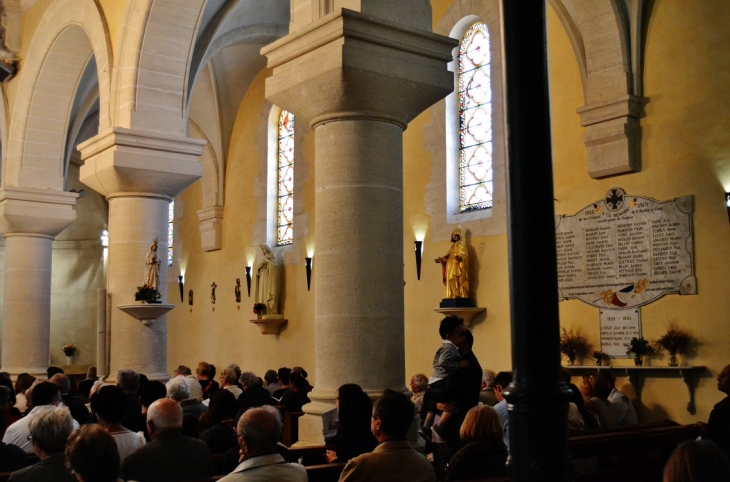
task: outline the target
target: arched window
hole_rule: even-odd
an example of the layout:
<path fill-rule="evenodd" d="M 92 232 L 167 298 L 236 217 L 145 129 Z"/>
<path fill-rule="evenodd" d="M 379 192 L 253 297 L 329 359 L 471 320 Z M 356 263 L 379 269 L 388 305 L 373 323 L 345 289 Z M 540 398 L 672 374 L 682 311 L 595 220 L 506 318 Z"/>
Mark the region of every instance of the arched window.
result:
<path fill-rule="evenodd" d="M 294 171 L 294 116 L 286 110 L 282 110 L 278 122 L 278 152 L 277 189 L 277 239 L 276 244 L 279 246 L 293 243 L 293 205 L 294 183 L 293 179 Z"/>
<path fill-rule="evenodd" d="M 493 181 L 492 158 L 493 149 L 492 112 L 492 91 L 490 71 L 490 40 L 487 25 L 483 22 L 477 22 L 466 31 L 461 39 L 459 53 L 458 83 L 459 111 L 459 212 L 467 212 L 491 208 L 493 204 Z"/>
<path fill-rule="evenodd" d="M 167 262 L 168 266 L 172 266 L 173 258 L 173 235 L 174 213 L 174 200 L 172 200 L 169 205 L 168 218 L 168 245 Z"/>

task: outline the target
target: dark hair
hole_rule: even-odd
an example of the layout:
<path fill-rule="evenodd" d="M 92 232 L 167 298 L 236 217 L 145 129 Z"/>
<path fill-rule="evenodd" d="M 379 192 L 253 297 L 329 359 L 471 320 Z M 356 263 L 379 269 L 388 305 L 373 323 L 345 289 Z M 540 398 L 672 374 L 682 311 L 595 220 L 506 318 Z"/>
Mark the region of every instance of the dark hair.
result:
<path fill-rule="evenodd" d="M 512 372 L 499 372 L 495 378 L 494 382 L 494 386 L 500 385 L 504 389 L 506 389 L 508 385 L 512 382 Z"/>
<path fill-rule="evenodd" d="M 4 407 L 0 407 L 0 433 L 2 433 L 6 430 L 7 426 L 7 412 L 5 408 Z"/>
<path fill-rule="evenodd" d="M 14 405 L 13 399 L 14 397 L 11 390 L 8 387 L 0 385 L 0 406 L 5 406 L 3 405 L 7 402 L 12 402 L 10 406 Z"/>
<path fill-rule="evenodd" d="M 144 374 L 142 373 L 138 373 L 139 381 L 139 387 L 137 391 L 137 395 L 150 381 L 149 378 Z"/>
<path fill-rule="evenodd" d="M 566 385 L 570 385 L 571 384 L 572 376 L 569 370 L 565 367 L 561 367 L 561 379 Z"/>
<path fill-rule="evenodd" d="M 592 396 L 599 398 L 606 401 L 611 391 L 611 385 L 608 379 L 600 372 L 594 372 L 587 375 L 583 376 L 584 381 L 586 381 L 590 388 Z"/>
<path fill-rule="evenodd" d="M 725 454 L 714 442 L 705 439 L 696 441 L 688 441 L 681 444 L 674 450 L 664 469 L 663 482 L 705 482 L 726 481 L 730 480 L 730 462 Z"/>
<path fill-rule="evenodd" d="M 267 370 L 265 374 L 264 379 L 269 384 L 277 382 L 278 380 L 277 372 L 273 370 Z"/>
<path fill-rule="evenodd" d="M 216 369 L 215 365 L 211 364 L 209 366 L 209 378 L 210 380 L 214 380 L 216 373 Z"/>
<path fill-rule="evenodd" d="M 228 390 L 224 389 L 222 390 L 218 390 L 210 396 L 209 409 L 208 413 L 213 424 L 218 424 L 225 420 L 233 420 L 238 409 L 236 397 Z"/>
<path fill-rule="evenodd" d="M 301 374 L 304 379 L 307 379 L 308 375 L 307 371 L 302 367 L 298 366 L 296 366 L 292 368 L 292 373 L 296 372 Z"/>
<path fill-rule="evenodd" d="M 50 382 L 44 381 L 33 387 L 31 394 L 31 399 L 33 407 L 45 405 L 52 405 L 58 398 L 60 392 L 58 386 Z"/>
<path fill-rule="evenodd" d="M 381 420 L 381 430 L 387 435 L 395 439 L 406 439 L 407 433 L 413 420 L 415 411 L 415 407 L 408 397 L 403 394 L 387 388 L 383 393 L 383 396 L 375 403 L 373 411 L 373 418 Z"/>
<path fill-rule="evenodd" d="M 30 388 L 33 383 L 37 378 L 27 373 L 21 373 L 16 380 L 15 389 L 16 394 L 19 393 L 23 393 L 29 388 Z"/>
<path fill-rule="evenodd" d="M 155 401 L 166 397 L 167 393 L 165 385 L 162 382 L 155 380 L 147 382 L 146 386 L 140 389 L 139 398 L 140 404 L 143 406 L 148 407 Z"/>
<path fill-rule="evenodd" d="M 120 470 L 120 458 L 117 445 L 112 435 L 96 423 L 83 426 L 69 437 L 65 452 L 68 466 L 73 472 L 80 475 L 84 482 L 115 482 L 118 478 Z"/>
<path fill-rule="evenodd" d="M 49 366 L 47 369 L 47 378 L 49 379 L 54 375 L 59 373 L 64 374 L 64 370 L 62 368 L 54 366 Z"/>
<path fill-rule="evenodd" d="M 196 439 L 200 439 L 200 425 L 198 417 L 191 413 L 183 413 L 182 430 L 182 434 Z M 227 389 L 222 391 L 228 391 Z"/>
<path fill-rule="evenodd" d="M 90 400 L 91 410 L 100 416 L 107 422 L 112 423 L 120 423 L 124 417 L 127 410 L 127 397 L 124 391 L 119 387 L 111 385 L 105 385 L 92 395 Z"/>
<path fill-rule="evenodd" d="M 474 343 L 474 339 L 473 335 L 469 329 L 466 329 L 464 333 L 465 339 L 465 343 L 468 348 L 472 348 Z"/>
<path fill-rule="evenodd" d="M 290 369 L 286 367 L 283 367 L 278 370 L 277 374 L 278 378 L 283 385 L 289 385 L 290 381 L 290 379 L 291 369 Z"/>
<path fill-rule="evenodd" d="M 290 382 L 299 390 L 305 389 L 307 387 L 307 383 L 305 379 L 300 372 L 292 372 L 290 376 Z"/>
<path fill-rule="evenodd" d="M 339 405 L 339 421 L 342 426 L 351 425 L 364 425 L 369 427 L 369 423 L 372 413 L 372 402 L 368 396 L 358 384 L 346 384 L 339 387 L 338 391 Z"/>
<path fill-rule="evenodd" d="M 446 339 L 446 335 L 452 335 L 457 327 L 458 326 L 463 324 L 463 319 L 456 316 L 446 316 L 441 322 L 439 328 L 439 333 L 442 339 Z"/>
<path fill-rule="evenodd" d="M 0 386 L 6 387 L 9 391 L 8 398 L 14 406 L 16 402 L 15 391 L 11 380 L 7 375 L 2 375 L 0 378 Z"/>

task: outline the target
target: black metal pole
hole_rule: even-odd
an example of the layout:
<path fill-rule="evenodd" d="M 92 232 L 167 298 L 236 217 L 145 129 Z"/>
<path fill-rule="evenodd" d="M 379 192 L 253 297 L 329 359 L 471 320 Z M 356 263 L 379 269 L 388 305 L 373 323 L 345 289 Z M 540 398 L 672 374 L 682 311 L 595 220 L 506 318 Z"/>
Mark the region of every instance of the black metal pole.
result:
<path fill-rule="evenodd" d="M 509 247 L 513 381 L 506 393 L 510 416 L 510 449 L 513 482 L 572 480 L 568 445 L 567 408 L 568 392 L 560 377 L 559 322 L 550 123 L 547 66 L 545 0 L 503 0 L 503 27 L 506 74 L 508 145 L 508 173 Z"/>

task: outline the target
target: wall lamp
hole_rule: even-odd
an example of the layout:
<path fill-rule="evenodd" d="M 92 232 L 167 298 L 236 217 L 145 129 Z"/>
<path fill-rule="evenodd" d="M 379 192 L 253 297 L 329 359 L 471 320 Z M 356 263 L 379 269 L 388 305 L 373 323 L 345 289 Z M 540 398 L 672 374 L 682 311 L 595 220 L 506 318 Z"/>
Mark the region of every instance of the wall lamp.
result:
<path fill-rule="evenodd" d="M 307 288 L 309 292 L 310 290 L 310 286 L 312 267 L 312 257 L 305 257 L 305 264 L 307 283 Z"/>
<path fill-rule="evenodd" d="M 730 221 L 730 193 L 726 192 L 725 195 L 726 200 L 726 204 L 728 212 L 729 219 Z"/>
<path fill-rule="evenodd" d="M 414 243 L 415 247 L 415 254 L 417 274 L 417 279 L 420 280 L 421 270 L 422 253 L 422 249 L 423 241 L 416 240 Z"/>
<path fill-rule="evenodd" d="M 178 278 L 179 291 L 180 293 L 181 302 L 183 302 L 184 290 L 183 275 L 179 275 Z"/>
<path fill-rule="evenodd" d="M 245 267 L 246 276 L 247 288 L 248 296 L 250 299 L 251 283 L 251 269 L 250 265 Z"/>

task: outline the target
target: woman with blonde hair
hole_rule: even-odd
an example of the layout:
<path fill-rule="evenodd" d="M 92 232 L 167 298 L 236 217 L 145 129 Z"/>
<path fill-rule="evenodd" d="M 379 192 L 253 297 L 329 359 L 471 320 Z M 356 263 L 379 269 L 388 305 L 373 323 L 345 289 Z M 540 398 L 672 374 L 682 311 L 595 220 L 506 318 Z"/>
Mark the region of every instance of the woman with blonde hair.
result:
<path fill-rule="evenodd" d="M 448 465 L 444 482 L 473 480 L 491 477 L 498 477 L 506 475 L 507 450 L 503 441 L 503 431 L 499 416 L 491 406 L 479 405 L 468 410 L 460 429 L 460 437 L 466 445 L 454 455 Z"/>

